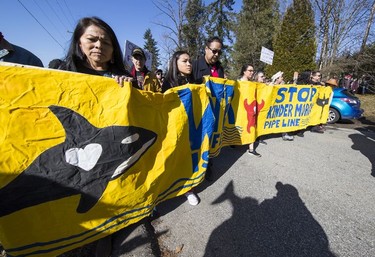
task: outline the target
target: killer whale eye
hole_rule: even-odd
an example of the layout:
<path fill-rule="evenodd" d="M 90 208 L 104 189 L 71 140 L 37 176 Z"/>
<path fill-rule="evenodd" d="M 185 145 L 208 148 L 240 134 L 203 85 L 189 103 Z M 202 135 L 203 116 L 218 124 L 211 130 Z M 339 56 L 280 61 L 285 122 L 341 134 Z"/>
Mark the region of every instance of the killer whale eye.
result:
<path fill-rule="evenodd" d="M 130 144 L 138 140 L 139 139 L 139 135 L 140 134 L 137 133 L 133 134 L 125 138 L 120 142 L 123 144 Z"/>

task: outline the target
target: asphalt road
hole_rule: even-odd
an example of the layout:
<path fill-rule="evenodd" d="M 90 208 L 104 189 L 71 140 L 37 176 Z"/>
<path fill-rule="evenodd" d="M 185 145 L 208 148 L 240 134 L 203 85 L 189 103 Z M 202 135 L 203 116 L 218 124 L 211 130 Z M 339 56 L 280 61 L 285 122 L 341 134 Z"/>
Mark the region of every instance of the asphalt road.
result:
<path fill-rule="evenodd" d="M 202 256 L 297 256 L 343 256 L 364 257 L 375 256 L 375 177 L 370 174 L 375 172 L 375 133 L 366 126 L 344 128 L 346 123 L 327 127 L 325 134 L 306 132 L 303 138 L 297 136 L 293 142 L 283 141 L 278 134 L 266 139 L 267 145 L 258 146 L 257 151 L 262 154 L 261 158 L 250 156 L 246 153 L 246 147 L 224 148 L 219 156 L 214 159 L 215 178 L 214 182 L 204 182 L 196 188 L 202 202 L 197 206 L 190 206 L 183 196 L 163 203 L 157 208 L 162 215 L 152 222 L 163 256 L 197 257 Z"/>
<path fill-rule="evenodd" d="M 359 119 L 355 120 L 340 120 L 339 122 L 330 125 L 331 127 L 336 128 L 356 129 L 362 131 L 371 131 L 375 132 L 375 117 L 372 116 L 368 118 L 367 117 L 363 117 Z"/>
<path fill-rule="evenodd" d="M 159 217 L 151 221 L 146 219 L 112 235 L 112 257 L 151 257 L 155 256 L 172 257 L 226 257 L 257 256 L 293 257 L 312 256 L 369 257 L 375 256 L 375 123 L 364 118 L 359 120 L 345 121 L 327 126 L 324 135 L 306 131 L 303 138 L 297 137 L 291 142 L 282 140 L 280 135 L 271 135 L 266 139 L 267 145 L 259 145 L 257 151 L 263 155 L 259 158 L 246 154 L 246 146 L 222 149 L 221 154 L 213 161 L 215 172 L 213 182 L 204 182 L 195 189 L 201 199 L 199 206 L 189 206 L 184 196 L 169 200 L 158 206 Z M 106 257 L 94 253 L 96 249 L 100 249 L 95 242 L 62 255 L 59 257 L 88 256 Z"/>

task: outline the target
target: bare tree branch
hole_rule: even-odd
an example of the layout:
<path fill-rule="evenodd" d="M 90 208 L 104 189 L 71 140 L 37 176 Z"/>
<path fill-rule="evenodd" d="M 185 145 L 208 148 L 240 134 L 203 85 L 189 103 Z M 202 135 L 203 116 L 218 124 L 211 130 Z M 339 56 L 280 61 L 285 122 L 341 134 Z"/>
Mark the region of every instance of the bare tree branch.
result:
<path fill-rule="evenodd" d="M 367 43 L 368 38 L 369 34 L 372 24 L 374 18 L 375 10 L 375 0 L 374 0 L 372 4 L 371 12 L 370 13 L 367 24 L 363 38 L 361 47 L 361 51 L 359 52 L 363 52 L 364 49 Z"/>
<path fill-rule="evenodd" d="M 159 22 L 153 22 L 154 24 L 166 29 L 169 32 L 165 38 L 165 39 L 170 40 L 175 44 L 175 48 L 181 48 L 182 44 L 182 27 L 184 23 L 184 9 L 186 5 L 186 0 L 153 0 L 153 5 L 160 11 L 162 15 L 166 16 L 171 23 Z"/>

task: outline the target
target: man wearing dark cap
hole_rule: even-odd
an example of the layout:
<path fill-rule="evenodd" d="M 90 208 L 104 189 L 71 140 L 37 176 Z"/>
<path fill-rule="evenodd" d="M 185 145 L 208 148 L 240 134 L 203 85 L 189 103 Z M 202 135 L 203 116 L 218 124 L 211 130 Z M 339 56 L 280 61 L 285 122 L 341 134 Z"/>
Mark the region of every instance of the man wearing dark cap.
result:
<path fill-rule="evenodd" d="M 132 54 L 132 61 L 133 65 L 131 69 L 130 73 L 133 78 L 133 80 L 132 85 L 135 87 L 146 91 L 159 92 L 161 91 L 161 86 L 155 75 L 150 72 L 145 65 L 146 59 L 146 57 L 143 50 L 142 49 L 137 47 L 133 49 Z"/>
<path fill-rule="evenodd" d="M 15 63 L 26 65 L 29 65 L 43 67 L 43 63 L 42 62 L 39 58 L 29 51 L 23 48 L 16 45 L 12 44 L 5 40 L 2 33 L 0 31 L 0 61 Z"/>

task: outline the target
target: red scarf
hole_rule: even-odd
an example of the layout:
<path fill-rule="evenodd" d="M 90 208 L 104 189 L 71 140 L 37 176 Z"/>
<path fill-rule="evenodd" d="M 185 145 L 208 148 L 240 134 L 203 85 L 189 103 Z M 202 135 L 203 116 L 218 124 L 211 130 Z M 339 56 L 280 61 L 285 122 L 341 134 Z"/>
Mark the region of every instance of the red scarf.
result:
<path fill-rule="evenodd" d="M 217 69 L 216 65 L 212 65 L 214 66 L 211 66 L 211 76 L 214 77 L 219 77 L 218 69 Z"/>

